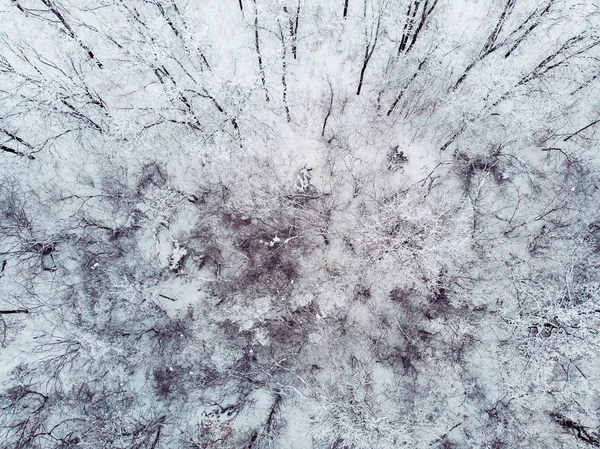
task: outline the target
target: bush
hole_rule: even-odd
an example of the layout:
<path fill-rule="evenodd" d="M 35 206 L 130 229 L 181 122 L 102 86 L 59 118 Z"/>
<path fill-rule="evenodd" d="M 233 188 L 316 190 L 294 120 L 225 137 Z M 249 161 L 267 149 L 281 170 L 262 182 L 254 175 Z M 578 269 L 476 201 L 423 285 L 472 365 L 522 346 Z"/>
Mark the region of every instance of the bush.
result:
<path fill-rule="evenodd" d="M 153 370 L 154 389 L 157 396 L 164 399 L 169 399 L 179 395 L 185 395 L 186 391 L 184 379 L 185 369 L 181 366 L 161 366 Z"/>
<path fill-rule="evenodd" d="M 502 169 L 498 155 L 494 153 L 490 155 L 477 155 L 471 156 L 464 152 L 458 152 L 454 154 L 455 164 L 455 169 L 463 183 L 463 187 L 467 192 L 472 186 L 472 181 L 474 176 L 479 172 L 490 173 L 495 182 L 499 184 L 503 183 L 506 179 Z"/>

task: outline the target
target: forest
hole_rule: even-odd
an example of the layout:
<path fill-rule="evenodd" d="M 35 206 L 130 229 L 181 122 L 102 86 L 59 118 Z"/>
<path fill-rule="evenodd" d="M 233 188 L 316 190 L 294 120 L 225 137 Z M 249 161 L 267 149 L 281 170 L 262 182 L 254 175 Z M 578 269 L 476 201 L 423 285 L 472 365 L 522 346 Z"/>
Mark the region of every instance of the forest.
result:
<path fill-rule="evenodd" d="M 0 449 L 600 449 L 600 2 L 589 0 L 0 0 Z"/>

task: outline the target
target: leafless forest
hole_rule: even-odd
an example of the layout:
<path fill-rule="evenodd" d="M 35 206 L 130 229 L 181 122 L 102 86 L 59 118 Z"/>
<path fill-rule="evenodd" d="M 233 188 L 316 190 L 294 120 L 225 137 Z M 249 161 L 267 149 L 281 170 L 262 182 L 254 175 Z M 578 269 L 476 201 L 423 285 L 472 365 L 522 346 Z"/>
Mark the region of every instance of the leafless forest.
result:
<path fill-rule="evenodd" d="M 600 2 L 591 0 L 0 0 L 0 449 L 551 449 L 600 448 Z"/>

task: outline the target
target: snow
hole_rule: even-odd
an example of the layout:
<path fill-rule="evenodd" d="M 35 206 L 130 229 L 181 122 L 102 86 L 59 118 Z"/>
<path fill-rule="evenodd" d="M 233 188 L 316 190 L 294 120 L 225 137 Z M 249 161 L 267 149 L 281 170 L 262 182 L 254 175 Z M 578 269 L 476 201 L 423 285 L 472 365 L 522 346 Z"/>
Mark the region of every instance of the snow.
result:
<path fill-rule="evenodd" d="M 585 447 L 585 438 L 597 444 L 600 353 L 597 336 L 600 289 L 597 228 L 599 171 L 597 110 L 600 105 L 600 16 L 592 3 L 574 0 L 501 2 L 349 0 L 347 17 L 342 16 L 343 2 L 259 0 L 184 2 L 177 0 L 111 2 L 22 0 L 0 4 L 0 144 L 19 152 L 0 150 L 0 312 L 21 309 L 29 313 L 0 313 L 0 435 L 8 449 L 41 445 L 99 447 L 109 445 L 164 448 L 206 444 L 224 449 L 243 447 L 322 448 Z M 365 52 L 379 23 L 380 29 L 360 95 L 356 94 Z M 411 34 L 409 5 L 423 27 Z M 46 5 L 56 4 L 71 32 Z M 409 51 L 398 47 L 402 39 L 415 39 Z M 256 47 L 256 32 L 265 79 L 263 85 Z M 285 99 L 282 50 L 285 46 Z"/>

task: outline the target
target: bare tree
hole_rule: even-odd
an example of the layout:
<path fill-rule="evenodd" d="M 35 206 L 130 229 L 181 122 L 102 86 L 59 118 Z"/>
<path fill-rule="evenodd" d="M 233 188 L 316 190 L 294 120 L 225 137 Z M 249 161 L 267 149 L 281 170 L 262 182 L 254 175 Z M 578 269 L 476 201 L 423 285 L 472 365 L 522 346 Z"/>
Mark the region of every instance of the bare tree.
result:
<path fill-rule="evenodd" d="M 44 14 L 45 11 L 35 8 L 24 8 L 18 0 L 12 0 L 12 3 L 22 12 L 29 16 L 38 18 L 51 23 L 60 23 L 62 30 L 84 50 L 89 59 L 95 63 L 98 68 L 102 69 L 103 65 L 92 51 L 81 39 L 77 34 L 73 26 L 67 19 L 64 13 L 61 11 L 59 6 L 52 0 L 40 0 L 41 2 L 47 9 L 46 11 L 51 13 L 53 18 L 47 18 Z"/>
<path fill-rule="evenodd" d="M 356 95 L 360 95 L 362 88 L 365 74 L 367 67 L 377 45 L 380 34 L 381 23 L 382 17 L 387 6 L 387 0 L 377 0 L 377 7 L 376 11 L 372 2 L 371 5 L 371 12 L 368 19 L 367 8 L 368 0 L 364 0 L 363 7 L 364 28 L 365 44 L 365 52 L 363 57 L 358 86 Z M 370 17 L 373 13 L 376 17 Z"/>
<path fill-rule="evenodd" d="M 600 123 L 600 118 L 595 120 L 594 120 L 578 130 L 564 138 L 563 141 L 566 141 L 565 142 L 570 140 L 574 137 Z"/>
<path fill-rule="evenodd" d="M 388 110 L 386 115 L 389 116 L 394 110 L 397 105 L 402 99 L 406 91 L 417 77 L 423 68 L 428 59 L 423 59 L 419 64 L 419 65 L 412 76 L 406 84 L 400 91 L 396 97 L 394 101 Z"/>
<path fill-rule="evenodd" d="M 266 84 L 266 80 L 265 69 L 264 71 L 262 56 L 260 48 L 259 35 L 258 9 L 256 0 L 253 0 L 254 4 L 254 27 L 255 47 L 258 59 L 259 73 L 264 91 L 265 91 L 265 101 L 270 102 L 268 90 Z"/>
<path fill-rule="evenodd" d="M 577 60 L 586 58 L 588 54 L 591 50 L 600 46 L 600 38 L 592 34 L 586 33 L 582 33 L 568 39 L 555 51 L 549 55 L 530 71 L 526 74 L 510 89 L 502 94 L 491 106 L 494 107 L 507 98 L 512 95 L 515 89 L 522 87 L 533 81 L 540 80 L 552 72 L 562 68 L 566 68 Z"/>
<path fill-rule="evenodd" d="M 488 37 L 484 45 L 477 56 L 465 69 L 463 73 L 458 79 L 453 88 L 456 89 L 463 83 L 472 69 L 481 61 L 482 61 L 499 49 L 508 47 L 504 55 L 505 58 L 509 57 L 516 49 L 520 45 L 529 37 L 531 33 L 543 23 L 542 20 L 550 11 L 556 0 L 547 0 L 545 4 L 538 7 L 517 27 L 502 41 L 498 41 L 499 36 L 503 32 L 505 25 L 512 13 L 517 0 L 506 0 L 505 4 L 500 17 Z"/>
<path fill-rule="evenodd" d="M 298 4 L 294 15 L 292 16 L 287 6 L 283 7 L 284 12 L 289 15 L 288 21 L 289 23 L 289 31 L 291 42 L 291 46 L 292 52 L 294 59 L 297 59 L 297 43 L 299 19 L 301 6 L 301 2 L 302 1 L 298 0 Z"/>
<path fill-rule="evenodd" d="M 287 48 L 285 36 L 279 19 L 278 20 L 279 36 L 278 36 L 281 42 L 282 50 L 281 49 L 282 69 L 282 78 L 281 76 L 282 84 L 282 99 L 286 115 L 287 123 L 291 122 L 290 112 L 288 103 L 287 98 L 288 89 L 287 80 L 287 63 L 286 59 L 287 53 Z"/>
<path fill-rule="evenodd" d="M 328 83 L 330 90 L 330 96 L 328 109 L 325 117 L 323 123 L 321 136 L 323 137 L 324 136 L 327 123 L 332 111 L 334 98 L 334 94 L 333 87 L 330 81 L 328 81 Z"/>
<path fill-rule="evenodd" d="M 433 12 L 437 4 L 438 0 L 425 0 L 412 0 L 409 4 L 401 39 L 398 49 L 398 55 L 409 52 L 415 44 L 423 27 Z M 421 16 L 417 20 L 417 13 Z"/>

